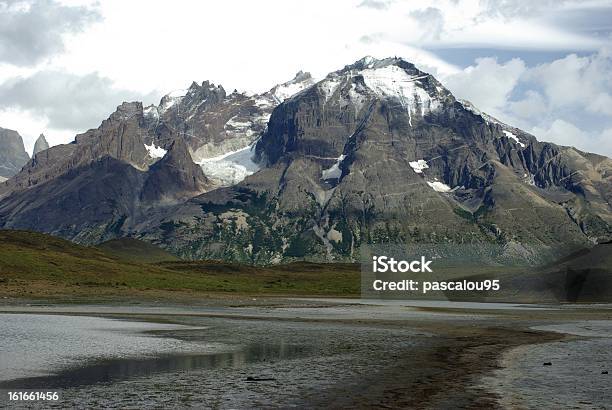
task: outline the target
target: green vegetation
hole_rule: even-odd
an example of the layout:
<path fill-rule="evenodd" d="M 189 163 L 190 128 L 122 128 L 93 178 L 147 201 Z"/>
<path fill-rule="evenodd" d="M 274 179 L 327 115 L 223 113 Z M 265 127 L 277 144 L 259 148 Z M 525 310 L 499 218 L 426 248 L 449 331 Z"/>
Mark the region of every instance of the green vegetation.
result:
<path fill-rule="evenodd" d="M 472 213 L 462 208 L 455 208 L 453 209 L 454 213 L 466 220 L 472 223 L 476 223 L 479 219 L 481 216 L 485 215 L 487 211 L 486 207 L 481 205 L 474 213 Z"/>
<path fill-rule="evenodd" d="M 129 295 L 149 292 L 158 295 L 172 292 L 207 293 L 221 293 L 275 295 L 359 295 L 360 274 L 358 265 L 297 263 L 270 267 L 262 267 L 206 261 L 182 261 L 151 245 L 132 239 L 107 242 L 96 248 L 82 246 L 44 234 L 21 231 L 0 231 L 0 295 L 14 297 L 40 297 L 70 295 Z M 145 263 L 147 259 L 155 260 L 155 263 Z"/>
<path fill-rule="evenodd" d="M 96 247 L 101 250 L 106 254 L 128 262 L 143 263 L 154 263 L 158 262 L 179 260 L 179 258 L 160 248 L 146 242 L 131 238 L 120 238 L 104 242 Z"/>

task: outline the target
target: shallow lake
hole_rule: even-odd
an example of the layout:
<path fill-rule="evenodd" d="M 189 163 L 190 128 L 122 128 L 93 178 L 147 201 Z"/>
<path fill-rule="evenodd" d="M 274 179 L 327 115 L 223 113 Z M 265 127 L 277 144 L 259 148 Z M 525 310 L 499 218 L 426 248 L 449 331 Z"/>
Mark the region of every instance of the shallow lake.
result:
<path fill-rule="evenodd" d="M 41 315 L 25 314 L 0 314 L 0 388 L 14 388 L 27 389 L 72 387 L 112 381 L 164 372 L 198 369 L 241 366 L 249 362 L 296 357 L 304 353 L 304 349 L 298 346 L 281 343 L 268 345 L 262 344 L 230 345 L 182 340 L 168 336 L 169 332 L 192 329 L 205 330 L 188 326 L 130 321 L 82 316 Z"/>

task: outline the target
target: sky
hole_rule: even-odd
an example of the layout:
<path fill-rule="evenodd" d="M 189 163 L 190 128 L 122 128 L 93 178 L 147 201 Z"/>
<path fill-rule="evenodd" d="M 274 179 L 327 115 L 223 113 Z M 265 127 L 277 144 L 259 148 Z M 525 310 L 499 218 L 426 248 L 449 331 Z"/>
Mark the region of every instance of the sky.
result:
<path fill-rule="evenodd" d="M 478 109 L 535 135 L 538 139 L 572 146 L 612 157 L 612 0 L 419 0 L 315 0 L 305 1 L 193 0 L 156 1 L 134 0 L 0 0 L 0 127 L 15 129 L 22 135 L 29 152 L 40 132 L 45 134 L 51 145 L 70 142 L 76 134 L 96 127 L 125 100 L 157 104 L 163 94 L 188 87 L 191 82 L 209 80 L 227 89 L 258 93 L 290 79 L 300 70 L 311 72 L 316 79 L 368 55 L 379 57 L 400 56 L 435 76 L 458 98 L 470 100 Z"/>

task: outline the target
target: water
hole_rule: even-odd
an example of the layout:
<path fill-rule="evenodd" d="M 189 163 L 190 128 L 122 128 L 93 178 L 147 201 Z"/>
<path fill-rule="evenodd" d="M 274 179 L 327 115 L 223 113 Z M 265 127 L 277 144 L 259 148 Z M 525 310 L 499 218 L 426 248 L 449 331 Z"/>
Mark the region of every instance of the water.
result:
<path fill-rule="evenodd" d="M 504 355 L 501 362 L 502 368 L 498 370 L 484 382 L 501 397 L 501 404 L 508 408 L 527 408 L 536 407 L 548 409 L 571 408 L 608 408 L 612 402 L 612 380 L 609 376 L 612 372 L 612 321 L 602 320 L 589 320 L 583 321 L 533 327 L 537 329 L 581 336 L 579 340 L 570 339 L 556 342 L 516 347 Z M 542 363 L 551 363 L 546 367 Z"/>
<path fill-rule="evenodd" d="M 304 403 L 325 402 L 352 397 L 348 390 L 365 396 L 364 379 L 380 381 L 378 376 L 394 365 L 400 351 L 411 357 L 426 336 L 403 326 L 389 328 L 359 324 L 241 318 L 185 316 L 180 318 L 182 326 L 77 316 L 73 315 L 0 314 L 0 391 L 30 390 L 59 391 L 62 399 L 55 403 L 45 402 L 32 406 L 26 402 L 23 407 L 58 408 L 271 408 L 304 407 Z"/>
<path fill-rule="evenodd" d="M 23 314 L 0 314 L 0 388 L 36 389 L 41 388 L 61 388 L 96 384 L 166 372 L 172 372 L 205 368 L 234 367 L 257 361 L 298 356 L 305 350 L 297 346 L 280 343 L 273 345 L 256 344 L 236 345 L 181 340 L 171 337 L 167 333 L 193 329 L 206 332 L 206 328 L 177 325 L 139 322 L 79 316 L 39 315 Z"/>

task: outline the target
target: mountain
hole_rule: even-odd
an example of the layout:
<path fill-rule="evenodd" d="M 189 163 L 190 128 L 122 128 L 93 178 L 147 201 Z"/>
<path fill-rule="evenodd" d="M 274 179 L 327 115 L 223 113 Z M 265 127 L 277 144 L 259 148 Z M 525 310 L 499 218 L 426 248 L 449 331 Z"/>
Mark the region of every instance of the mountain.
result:
<path fill-rule="evenodd" d="M 29 160 L 29 156 L 25 150 L 22 138 L 19 133 L 13 130 L 5 129 L 0 127 L 0 176 L 2 179 L 1 181 L 7 179 L 18 173 L 21 169 Z"/>
<path fill-rule="evenodd" d="M 164 96 L 158 107 L 150 106 L 145 109 L 145 118 L 157 144 L 165 145 L 178 136 L 185 140 L 194 161 L 202 167 L 207 176 L 217 187 L 233 185 L 260 169 L 258 165 L 251 160 L 253 144 L 265 129 L 273 109 L 287 97 L 313 84 L 315 80 L 307 73 L 299 72 L 292 80 L 274 87 L 266 93 L 251 96 L 235 91 L 228 95 L 223 88 L 205 81 L 200 85 L 194 82 L 187 90 L 179 90 Z"/>
<path fill-rule="evenodd" d="M 36 154 L 45 150 L 49 148 L 49 145 L 44 135 L 45 134 L 40 134 L 38 138 L 35 143 L 33 151 L 33 155 L 37 155 Z"/>
<path fill-rule="evenodd" d="M 366 58 L 328 75 L 325 79 L 287 99 L 273 111 L 266 131 L 256 145 L 255 154 L 263 169 L 234 186 L 206 193 L 174 208 L 158 220 L 153 219 L 141 231 L 142 237 L 159 243 L 188 258 L 215 257 L 262 263 L 298 258 L 332 260 L 357 259 L 360 245 L 370 243 L 497 243 L 511 256 L 537 262 L 550 254 L 610 238 L 612 217 L 610 208 L 612 161 L 605 157 L 538 141 L 535 137 L 479 112 L 471 104 L 458 100 L 432 76 L 417 69 L 414 65 L 397 58 L 378 60 Z"/>
<path fill-rule="evenodd" d="M 295 78 L 262 94 L 226 93 L 223 87 L 207 82 L 165 95 L 158 106 L 142 107 L 141 103 L 124 103 L 97 129 L 78 135 L 73 143 L 52 147 L 33 158 L 18 175 L 0 186 L 0 227 L 39 230 L 84 243 L 95 243 L 127 235 L 150 242 L 186 259 L 212 258 L 254 263 L 277 263 L 299 259 L 319 261 L 357 261 L 360 245 L 385 243 L 450 244 L 496 244 L 506 258 L 538 263 L 612 238 L 612 159 L 548 143 L 479 111 L 469 102 L 458 100 L 437 80 L 405 60 L 364 58 L 315 82 L 309 74 L 300 72 Z"/>
<path fill-rule="evenodd" d="M 263 131 L 278 99 L 272 92 L 250 96 L 237 92 L 227 95 L 223 88 L 205 81 L 200 85 L 195 82 L 186 90 L 170 93 L 162 98 L 159 105 L 144 108 L 140 102 L 123 103 L 97 128 L 78 135 L 72 143 L 55 146 L 39 153 L 25 165 L 23 171 L 0 187 L 0 227 L 36 230 L 55 234 L 82 243 L 91 244 L 131 234 L 150 216 L 160 210 L 212 189 L 236 183 L 260 168 L 251 159 L 252 145 Z M 290 82 L 293 87 L 310 80 L 310 76 L 302 73 Z"/>

